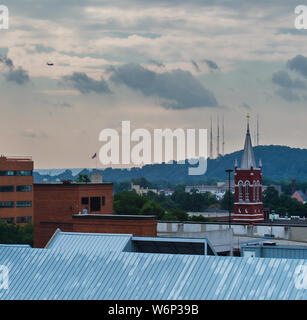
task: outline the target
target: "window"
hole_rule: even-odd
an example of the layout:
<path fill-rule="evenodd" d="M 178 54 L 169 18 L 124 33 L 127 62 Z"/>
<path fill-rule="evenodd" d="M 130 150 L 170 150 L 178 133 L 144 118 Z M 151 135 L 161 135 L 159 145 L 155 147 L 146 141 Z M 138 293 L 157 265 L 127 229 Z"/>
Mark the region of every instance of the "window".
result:
<path fill-rule="evenodd" d="M 18 176 L 31 176 L 32 175 L 32 171 L 31 171 L 25 170 L 27 171 L 15 171 L 15 175 Z"/>
<path fill-rule="evenodd" d="M 8 218 L 0 218 L 1 223 L 2 222 L 6 222 L 8 224 L 13 224 L 14 222 L 14 217 L 10 217 Z"/>
<path fill-rule="evenodd" d="M 14 192 L 14 186 L 0 186 L 0 192 Z"/>
<path fill-rule="evenodd" d="M 32 190 L 32 186 L 30 185 L 23 185 L 19 186 L 16 186 L 16 191 L 19 192 L 31 192 Z"/>
<path fill-rule="evenodd" d="M 0 204 L 0 208 L 14 208 L 14 202 L 12 201 L 8 202 L 10 201 L 1 201 Z"/>
<path fill-rule="evenodd" d="M 14 171 L 0 171 L 0 176 L 14 176 Z"/>
<path fill-rule="evenodd" d="M 32 207 L 32 201 L 17 201 L 16 203 L 16 207 Z"/>
<path fill-rule="evenodd" d="M 253 191 L 254 196 L 253 197 L 254 201 L 257 201 L 257 184 L 255 180 L 254 183 L 254 193 Z"/>
<path fill-rule="evenodd" d="M 259 195 L 260 191 L 260 183 L 261 182 L 257 181 L 257 201 L 260 201 L 260 193 Z"/>
<path fill-rule="evenodd" d="M 16 223 L 28 223 L 32 222 L 32 217 L 30 216 L 25 216 L 23 217 L 16 217 Z"/>
<path fill-rule="evenodd" d="M 239 201 L 242 201 L 243 199 L 243 183 L 241 180 L 239 183 Z"/>
<path fill-rule="evenodd" d="M 32 172 L 31 170 L 27 170 L 15 171 L 9 170 L 11 171 L 0 171 L 0 176 L 32 176 Z"/>
<path fill-rule="evenodd" d="M 101 204 L 100 197 L 91 197 L 90 199 L 91 203 L 90 204 L 90 208 L 91 212 L 100 211 L 101 209 Z"/>
<path fill-rule="evenodd" d="M 83 197 L 81 200 L 81 204 L 84 205 L 88 205 L 89 201 L 89 198 L 87 197 Z"/>
<path fill-rule="evenodd" d="M 245 201 L 249 201 L 249 188 L 250 186 L 249 181 L 246 181 L 245 186 Z"/>
<path fill-rule="evenodd" d="M 103 206 L 105 206 L 105 196 L 102 196 L 101 201 L 102 201 L 101 204 Z"/>

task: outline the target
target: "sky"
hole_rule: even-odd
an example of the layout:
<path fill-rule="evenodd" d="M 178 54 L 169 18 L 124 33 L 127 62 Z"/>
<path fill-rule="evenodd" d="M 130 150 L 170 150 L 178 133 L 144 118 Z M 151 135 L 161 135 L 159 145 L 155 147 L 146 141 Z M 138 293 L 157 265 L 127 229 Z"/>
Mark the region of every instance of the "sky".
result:
<path fill-rule="evenodd" d="M 0 29 L 0 70 L 1 154 L 12 156 L 28 155 L 33 157 L 36 169 L 95 167 L 95 160 L 90 157 L 100 149 L 99 133 L 106 128 L 116 129 L 120 133 L 122 120 L 131 120 L 131 128 L 145 128 L 149 130 L 168 128 L 172 129 L 181 128 L 210 129 L 210 117 L 213 121 L 214 153 L 216 149 L 216 121 L 224 116 L 225 136 L 225 154 L 243 149 L 246 126 L 246 114 L 250 113 L 250 124 L 253 143 L 255 139 L 256 118 L 259 117 L 259 145 L 284 145 L 300 148 L 307 148 L 306 130 L 307 76 L 307 30 L 297 30 L 294 26 L 296 1 L 196 0 L 185 1 L 181 0 L 85 0 L 81 1 L 69 0 L 0 0 L 0 4 L 8 6 L 9 12 L 9 30 Z M 52 62 L 54 66 L 48 66 L 46 62 Z"/>

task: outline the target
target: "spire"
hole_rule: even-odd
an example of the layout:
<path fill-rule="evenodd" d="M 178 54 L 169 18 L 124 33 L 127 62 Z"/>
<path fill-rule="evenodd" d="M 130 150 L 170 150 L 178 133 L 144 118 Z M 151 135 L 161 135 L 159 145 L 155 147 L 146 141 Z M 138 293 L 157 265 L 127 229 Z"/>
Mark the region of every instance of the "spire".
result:
<path fill-rule="evenodd" d="M 220 145 L 219 141 L 220 137 L 219 130 L 219 116 L 217 116 L 217 158 L 218 158 L 220 154 L 220 150 L 219 148 L 220 146 L 219 143 Z"/>
<path fill-rule="evenodd" d="M 213 139 L 212 124 L 212 114 L 210 118 L 211 123 L 210 130 L 210 159 L 213 159 Z"/>
<path fill-rule="evenodd" d="M 257 115 L 257 146 L 259 146 L 259 115 Z"/>
<path fill-rule="evenodd" d="M 242 160 L 241 165 L 241 169 L 250 169 L 251 167 L 256 168 L 256 165 L 252 145 L 250 133 L 249 124 L 249 119 L 250 117 L 248 113 L 247 118 L 247 131 L 246 135 L 244 148 Z"/>
<path fill-rule="evenodd" d="M 223 113 L 222 124 L 222 156 L 224 156 L 224 151 L 225 141 L 224 137 L 225 139 L 224 134 L 224 115 Z"/>

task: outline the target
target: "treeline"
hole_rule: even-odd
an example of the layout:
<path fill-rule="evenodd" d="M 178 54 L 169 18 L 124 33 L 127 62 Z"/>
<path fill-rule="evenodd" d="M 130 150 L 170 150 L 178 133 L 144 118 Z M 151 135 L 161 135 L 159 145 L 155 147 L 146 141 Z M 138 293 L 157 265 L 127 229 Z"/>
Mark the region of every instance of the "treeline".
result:
<path fill-rule="evenodd" d="M 263 193 L 263 207 L 268 208 L 272 211 L 274 211 L 278 214 L 282 216 L 294 216 L 307 217 L 307 203 L 303 204 L 298 201 L 290 196 L 286 194 L 281 194 L 279 197 L 278 191 L 273 187 L 268 187 Z"/>
<path fill-rule="evenodd" d="M 8 224 L 5 222 L 0 222 L 0 244 L 27 244 L 33 246 L 33 224 L 31 223 L 24 225 L 26 226 L 21 226 L 14 224 Z"/>
<path fill-rule="evenodd" d="M 129 214 L 152 215 L 156 215 L 159 220 L 199 221 L 208 221 L 208 218 L 201 216 L 197 216 L 189 217 L 187 212 L 203 212 L 209 209 L 223 209 L 228 210 L 229 202 L 229 193 L 227 192 L 225 198 L 219 201 L 215 197 L 215 196 L 208 192 L 203 194 L 200 194 L 195 191 L 188 193 L 185 192 L 183 187 L 179 186 L 171 196 L 166 196 L 163 194 L 157 194 L 151 191 L 144 195 L 137 194 L 135 191 L 129 191 L 127 190 L 119 192 L 114 195 L 114 214 Z M 230 200 L 231 210 L 233 210 L 234 195 L 230 194 L 231 199 Z"/>

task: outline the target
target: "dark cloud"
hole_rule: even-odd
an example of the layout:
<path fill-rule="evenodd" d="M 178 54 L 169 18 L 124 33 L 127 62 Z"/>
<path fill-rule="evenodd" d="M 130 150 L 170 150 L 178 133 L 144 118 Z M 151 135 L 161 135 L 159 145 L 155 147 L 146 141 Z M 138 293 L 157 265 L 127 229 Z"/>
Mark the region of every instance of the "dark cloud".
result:
<path fill-rule="evenodd" d="M 192 60 L 191 61 L 192 65 L 193 65 L 196 70 L 196 71 L 200 72 L 201 71 L 199 67 L 199 66 L 196 61 Z"/>
<path fill-rule="evenodd" d="M 272 82 L 275 84 L 280 86 L 280 87 L 292 89 L 304 89 L 307 87 L 306 86 L 305 82 L 299 79 L 292 80 L 287 71 L 277 71 L 279 72 L 275 72 L 272 77 Z"/>
<path fill-rule="evenodd" d="M 29 81 L 30 79 L 28 74 L 27 71 L 26 71 L 20 67 L 18 69 L 14 69 L 9 71 L 6 75 L 6 77 L 7 81 L 14 82 L 20 85 L 22 85 Z"/>
<path fill-rule="evenodd" d="M 287 68 L 291 69 L 290 70 L 298 72 L 300 74 L 306 78 L 307 78 L 307 58 L 301 55 L 298 55 L 292 59 L 288 60 L 287 64 Z"/>
<path fill-rule="evenodd" d="M 197 107 L 204 107 L 208 106 L 217 107 L 218 105 L 217 101 L 213 93 L 204 87 L 202 83 L 189 72 L 178 69 L 169 72 L 157 73 L 147 69 L 138 64 L 125 64 L 121 66 L 108 68 L 111 73 L 110 80 L 117 84 L 123 84 L 129 87 L 129 88 L 141 91 L 145 96 L 157 96 L 167 101 L 160 102 L 165 108 L 180 109 L 185 109 Z"/>
<path fill-rule="evenodd" d="M 165 64 L 161 61 L 155 60 L 150 60 L 147 62 L 161 68 L 165 68 Z"/>
<path fill-rule="evenodd" d="M 12 68 L 14 67 L 13 62 L 12 60 L 5 55 L 0 55 L 0 64 L 2 64 L 6 67 L 8 68 Z"/>
<path fill-rule="evenodd" d="M 293 92 L 294 91 L 288 88 L 279 88 L 276 92 L 277 96 L 278 95 L 285 100 L 289 102 L 293 102 L 298 101 L 300 100 L 300 96 Z"/>
<path fill-rule="evenodd" d="M 205 63 L 206 63 L 211 70 L 215 70 L 219 69 L 218 65 L 213 61 L 212 60 L 204 59 L 205 60 L 201 60 Z"/>
<path fill-rule="evenodd" d="M 5 76 L 6 80 L 10 82 L 14 82 L 20 85 L 24 84 L 30 80 L 28 73 L 28 72 L 21 67 L 15 68 L 12 60 L 5 55 L 1 56 L 0 57 L 0 64 L 2 64 L 7 72 L 5 72 Z"/>
<path fill-rule="evenodd" d="M 54 52 L 55 50 L 55 49 L 51 47 L 47 47 L 43 45 L 38 44 L 34 46 L 36 47 L 35 48 L 36 52 L 41 53 L 47 53 Z"/>
<path fill-rule="evenodd" d="M 85 94 L 92 92 L 99 93 L 97 94 L 107 93 L 111 93 L 111 92 L 108 85 L 106 81 L 101 76 L 101 80 L 98 81 L 87 76 L 85 73 L 76 72 L 69 76 L 64 76 L 62 79 L 67 82 L 68 82 L 76 89 L 82 93 Z"/>

